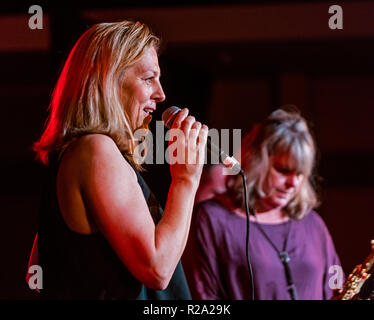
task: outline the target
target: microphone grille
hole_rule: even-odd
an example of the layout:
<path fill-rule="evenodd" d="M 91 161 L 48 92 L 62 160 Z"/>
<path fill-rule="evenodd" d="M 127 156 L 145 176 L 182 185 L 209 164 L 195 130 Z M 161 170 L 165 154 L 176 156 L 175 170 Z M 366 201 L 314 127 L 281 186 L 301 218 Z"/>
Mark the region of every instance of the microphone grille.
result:
<path fill-rule="evenodd" d="M 181 110 L 180 108 L 175 106 L 171 106 L 163 112 L 162 116 L 162 120 L 164 123 L 165 127 L 169 128 L 169 129 L 171 128 L 176 116 Z"/>

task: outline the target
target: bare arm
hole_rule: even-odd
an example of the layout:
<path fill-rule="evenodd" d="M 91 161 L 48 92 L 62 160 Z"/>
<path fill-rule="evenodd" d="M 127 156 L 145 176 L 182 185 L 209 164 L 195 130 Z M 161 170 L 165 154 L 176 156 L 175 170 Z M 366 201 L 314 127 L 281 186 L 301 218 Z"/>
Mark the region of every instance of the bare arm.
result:
<path fill-rule="evenodd" d="M 172 181 L 163 217 L 156 227 L 151 217 L 150 213 L 134 172 L 130 165 L 125 161 L 115 144 L 110 138 L 100 135 L 95 135 L 86 141 L 81 161 L 85 164 L 79 172 L 79 181 L 81 193 L 88 210 L 107 239 L 119 257 L 136 278 L 147 286 L 156 289 L 163 289 L 167 286 L 184 249 L 188 235 L 194 198 L 198 185 L 203 164 L 176 164 L 171 166 Z M 189 153 L 193 156 L 200 152 L 200 158 L 204 156 L 202 150 L 205 145 L 208 128 L 195 122 L 193 117 L 185 118 L 187 113 L 183 111 L 176 119 L 174 126 L 182 129 L 187 138 L 183 141 L 177 142 Z M 198 137 L 200 142 L 196 143 Z"/>

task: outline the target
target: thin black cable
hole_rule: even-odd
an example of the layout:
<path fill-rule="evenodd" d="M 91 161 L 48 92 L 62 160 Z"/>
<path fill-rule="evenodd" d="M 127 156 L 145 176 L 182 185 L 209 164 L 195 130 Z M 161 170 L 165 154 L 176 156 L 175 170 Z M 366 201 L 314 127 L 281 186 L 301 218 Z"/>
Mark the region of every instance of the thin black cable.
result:
<path fill-rule="evenodd" d="M 296 287 L 293 281 L 291 271 L 289 266 L 290 258 L 287 251 L 286 250 L 287 244 L 289 237 L 291 226 L 292 221 L 290 219 L 288 226 L 287 236 L 285 241 L 283 247 L 282 251 L 279 251 L 275 244 L 272 241 L 266 233 L 261 226 L 261 225 L 257 220 L 257 216 L 255 215 L 257 226 L 259 230 L 267 240 L 268 242 L 278 254 L 279 257 L 284 267 L 286 279 L 287 281 L 287 289 L 290 295 L 292 301 L 293 300 L 298 300 L 298 297 Z"/>
<path fill-rule="evenodd" d="M 240 172 L 240 176 L 241 175 L 243 179 L 244 195 L 246 211 L 247 222 L 246 233 L 246 256 L 247 264 L 249 272 L 251 289 L 251 300 L 254 300 L 254 292 L 253 273 L 250 258 L 249 249 L 249 245 L 250 225 L 250 219 L 249 215 L 250 211 L 248 201 L 248 193 L 247 188 L 246 177 L 243 170 L 241 168 Z M 253 209 L 251 207 L 251 213 L 254 215 Z"/>

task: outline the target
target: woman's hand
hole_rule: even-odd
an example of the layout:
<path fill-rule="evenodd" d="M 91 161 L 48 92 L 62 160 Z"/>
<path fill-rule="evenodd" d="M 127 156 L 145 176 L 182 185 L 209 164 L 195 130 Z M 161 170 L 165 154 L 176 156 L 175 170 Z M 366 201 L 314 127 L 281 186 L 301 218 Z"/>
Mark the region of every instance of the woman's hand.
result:
<path fill-rule="evenodd" d="M 194 184 L 197 188 L 201 175 L 205 157 L 205 149 L 208 132 L 208 127 L 195 120 L 194 116 L 188 116 L 188 109 L 186 108 L 179 112 L 170 131 L 169 155 L 169 159 L 171 167 L 171 174 L 173 181 L 183 181 Z"/>

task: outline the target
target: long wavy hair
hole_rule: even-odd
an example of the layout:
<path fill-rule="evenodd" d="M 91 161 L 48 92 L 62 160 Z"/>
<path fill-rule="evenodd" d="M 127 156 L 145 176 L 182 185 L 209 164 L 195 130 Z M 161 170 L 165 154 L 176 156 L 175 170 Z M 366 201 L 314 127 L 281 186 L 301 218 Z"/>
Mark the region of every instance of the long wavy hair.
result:
<path fill-rule="evenodd" d="M 41 137 L 33 146 L 36 155 L 44 164 L 48 164 L 49 154 L 54 151 L 63 150 L 73 141 L 84 134 L 97 133 L 108 135 L 113 139 L 119 149 L 136 168 L 141 168 L 134 159 L 135 140 L 129 117 L 125 111 L 121 91 L 121 86 L 126 69 L 141 59 L 145 50 L 153 46 L 157 51 L 159 47 L 159 39 L 150 30 L 147 25 L 139 22 L 124 21 L 112 23 L 102 23 L 94 25 L 81 36 L 71 51 L 64 65 L 52 94 L 51 100 L 48 110 L 48 116 Z"/>
<path fill-rule="evenodd" d="M 316 207 L 319 203 L 315 188 L 314 172 L 316 153 L 316 148 L 315 143 L 307 123 L 295 106 L 284 106 L 274 111 L 263 122 L 258 124 L 243 138 L 241 146 L 241 164 L 247 179 L 247 184 L 249 204 L 254 207 L 259 198 L 266 197 L 263 187 L 269 173 L 272 164 L 270 158 L 272 156 L 287 154 L 290 162 L 288 164 L 289 168 L 305 176 L 298 192 L 295 196 L 283 209 L 291 218 L 300 219 L 311 209 Z M 234 206 L 245 210 L 242 180 L 238 174 L 237 176 L 230 176 L 227 181 L 227 194 Z"/>

